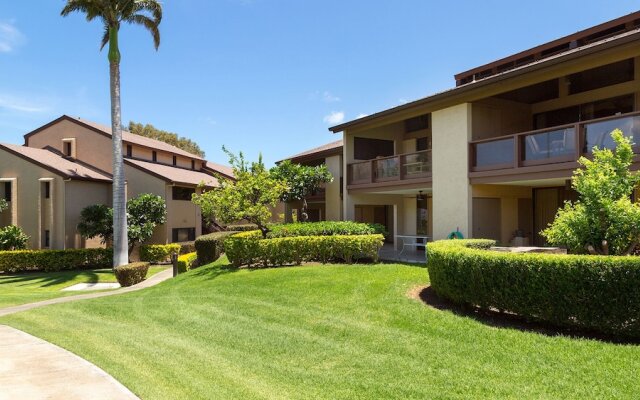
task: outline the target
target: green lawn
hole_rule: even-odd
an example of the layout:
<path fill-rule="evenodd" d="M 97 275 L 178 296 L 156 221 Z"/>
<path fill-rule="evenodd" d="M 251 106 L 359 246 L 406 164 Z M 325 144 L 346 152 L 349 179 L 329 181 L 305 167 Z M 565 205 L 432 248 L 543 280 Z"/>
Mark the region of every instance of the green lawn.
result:
<path fill-rule="evenodd" d="M 116 282 L 117 281 L 111 269 L 98 269 L 94 270 L 78 270 L 55 272 L 39 273 L 25 273 L 10 275 L 0 275 L 0 308 L 1 308 L 60 297 L 85 293 L 89 291 L 60 291 L 64 288 L 79 283 Z M 167 266 L 151 266 L 146 277 L 149 277 L 167 268 Z"/>
<path fill-rule="evenodd" d="M 203 267 L 149 289 L 122 295 L 52 306 L 0 318 L 0 322 L 19 328 L 69 349 L 105 369 L 143 399 L 263 399 L 270 398 L 319 399 L 352 398 L 440 399 L 455 398 L 572 399 L 637 398 L 640 391 L 640 347 L 543 335 L 487 326 L 475 320 L 434 309 L 406 296 L 408 291 L 427 282 L 427 270 L 416 266 L 382 264 L 371 266 L 315 266 L 254 270 L 231 270 L 215 265 Z"/>

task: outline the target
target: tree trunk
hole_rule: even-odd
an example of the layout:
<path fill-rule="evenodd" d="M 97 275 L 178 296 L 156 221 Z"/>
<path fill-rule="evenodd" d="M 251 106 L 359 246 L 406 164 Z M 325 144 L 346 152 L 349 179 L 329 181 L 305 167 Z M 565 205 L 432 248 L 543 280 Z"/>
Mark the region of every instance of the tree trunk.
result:
<path fill-rule="evenodd" d="M 112 27 L 110 31 L 109 49 L 111 112 L 112 126 L 113 158 L 113 182 L 112 186 L 113 200 L 113 267 L 127 264 L 129 259 L 128 246 L 126 203 L 124 167 L 123 161 L 121 115 L 120 92 L 120 71 L 119 67 L 120 57 L 117 39 L 118 34 L 117 27 Z"/>

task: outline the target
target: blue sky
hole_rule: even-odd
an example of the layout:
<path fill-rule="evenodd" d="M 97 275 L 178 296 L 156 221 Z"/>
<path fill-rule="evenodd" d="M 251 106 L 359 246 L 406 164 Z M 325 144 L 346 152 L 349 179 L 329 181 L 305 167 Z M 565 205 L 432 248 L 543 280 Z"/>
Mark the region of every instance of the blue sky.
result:
<path fill-rule="evenodd" d="M 165 0 L 161 27 L 162 41 L 159 52 L 154 51 L 150 35 L 139 26 L 121 28 L 123 120 L 147 123 L 197 140 L 212 161 L 227 162 L 220 148 L 223 144 L 254 159 L 261 152 L 268 163 L 339 138 L 326 130 L 331 125 L 394 106 L 454 86 L 454 74 L 639 9 L 638 1 L 543 0 L 524 2 L 491 0 L 435 2 L 420 0 L 371 1 L 341 0 Z M 107 124 L 110 120 L 107 54 L 98 50 L 103 27 L 96 21 L 89 23 L 81 16 L 59 17 L 64 0 L 1 1 L 0 8 L 0 142 L 22 143 L 22 135 L 64 113 Z"/>

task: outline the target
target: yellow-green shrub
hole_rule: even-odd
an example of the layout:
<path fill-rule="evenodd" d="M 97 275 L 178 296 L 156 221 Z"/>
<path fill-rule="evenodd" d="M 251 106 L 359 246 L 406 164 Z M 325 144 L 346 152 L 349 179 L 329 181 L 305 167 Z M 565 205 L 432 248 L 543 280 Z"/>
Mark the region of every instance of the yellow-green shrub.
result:
<path fill-rule="evenodd" d="M 192 252 L 194 253 L 190 253 L 182 255 L 177 259 L 178 271 L 179 273 L 183 273 L 188 271 L 195 267 L 197 259 L 197 252 Z"/>
<path fill-rule="evenodd" d="M 112 249 L 96 248 L 90 249 L 43 250 L 32 250 L 0 251 L 0 272 L 12 273 L 26 271 L 43 271 L 48 272 L 86 268 L 110 268 L 112 264 Z"/>
<path fill-rule="evenodd" d="M 519 254 L 469 248 L 475 241 L 438 241 L 428 245 L 428 268 L 431 285 L 436 293 L 457 303 L 463 303 L 486 309 L 496 309 L 511 312 L 532 320 L 538 320 L 561 326 L 593 330 L 609 334 L 640 337 L 640 258 L 633 256 L 604 256 L 541 254 Z"/>
<path fill-rule="evenodd" d="M 144 262 L 157 263 L 162 263 L 169 262 L 171 254 L 175 253 L 179 254 L 181 250 L 181 245 L 176 243 L 171 244 L 157 245 L 144 245 L 140 247 L 140 260 Z"/>
<path fill-rule="evenodd" d="M 381 234 L 359 235 L 307 236 L 285 237 L 269 239 L 260 239 L 260 232 L 242 232 L 227 238 L 224 243 L 226 255 L 235 266 L 246 265 L 260 265 L 265 267 L 295 264 L 310 261 L 319 261 L 323 263 L 339 260 L 351 263 L 357 259 L 369 259 L 377 261 L 378 257 L 378 252 L 383 243 L 384 238 Z"/>

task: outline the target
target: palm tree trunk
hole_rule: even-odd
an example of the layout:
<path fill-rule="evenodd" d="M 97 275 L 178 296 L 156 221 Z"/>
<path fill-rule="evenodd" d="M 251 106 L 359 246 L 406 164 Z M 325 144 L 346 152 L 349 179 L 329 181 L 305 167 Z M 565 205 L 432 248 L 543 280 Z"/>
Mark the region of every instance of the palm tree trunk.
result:
<path fill-rule="evenodd" d="M 125 182 L 122 145 L 121 110 L 120 95 L 120 71 L 119 67 L 120 57 L 117 39 L 117 28 L 111 28 L 109 45 L 110 77 L 111 110 L 112 128 L 113 156 L 113 182 L 112 186 L 113 200 L 113 268 L 128 263 L 128 246 L 126 202 Z"/>

